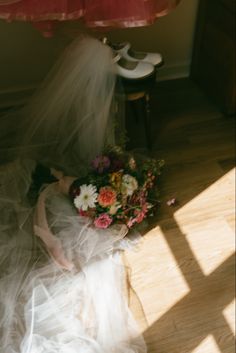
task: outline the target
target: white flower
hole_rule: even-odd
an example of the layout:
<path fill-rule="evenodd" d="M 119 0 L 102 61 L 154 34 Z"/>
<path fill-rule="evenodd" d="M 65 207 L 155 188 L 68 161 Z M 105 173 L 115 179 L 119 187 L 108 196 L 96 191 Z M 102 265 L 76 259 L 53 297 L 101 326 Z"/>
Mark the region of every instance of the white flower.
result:
<path fill-rule="evenodd" d="M 136 179 L 132 176 L 128 174 L 124 174 L 122 178 L 122 193 L 128 196 L 131 196 L 133 193 L 138 187 L 138 183 Z"/>
<path fill-rule="evenodd" d="M 91 184 L 87 185 L 85 184 L 80 186 L 80 193 L 79 195 L 75 197 L 74 202 L 75 207 L 78 209 L 83 209 L 81 210 L 86 211 L 89 209 L 87 208 L 91 208 L 95 207 L 95 202 L 96 204 L 98 194 L 96 191 L 96 187 L 93 185 Z"/>

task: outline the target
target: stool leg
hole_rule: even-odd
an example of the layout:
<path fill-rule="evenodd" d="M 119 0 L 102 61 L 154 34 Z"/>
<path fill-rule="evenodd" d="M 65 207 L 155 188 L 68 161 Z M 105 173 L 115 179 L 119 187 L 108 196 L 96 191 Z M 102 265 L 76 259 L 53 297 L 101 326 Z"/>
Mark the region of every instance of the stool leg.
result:
<path fill-rule="evenodd" d="M 144 99 L 145 97 L 145 114 L 144 118 L 145 132 L 148 149 L 151 150 L 152 148 L 152 144 L 151 127 L 151 120 L 150 101 L 150 97 L 148 93 L 146 93 Z"/>
<path fill-rule="evenodd" d="M 139 103 L 135 100 L 131 101 L 130 100 L 130 105 L 132 109 L 134 118 L 136 123 L 140 122 L 139 121 L 139 115 L 140 113 L 138 109 L 137 108 L 137 103 Z"/>

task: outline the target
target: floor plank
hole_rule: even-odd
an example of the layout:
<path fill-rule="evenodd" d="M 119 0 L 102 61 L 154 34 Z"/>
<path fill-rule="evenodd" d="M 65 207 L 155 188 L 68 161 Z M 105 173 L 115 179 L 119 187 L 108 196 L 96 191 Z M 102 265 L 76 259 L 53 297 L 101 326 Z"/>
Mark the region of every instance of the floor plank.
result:
<path fill-rule="evenodd" d="M 234 256 L 235 242 L 234 238 L 235 208 L 234 186 L 235 182 L 235 170 L 234 118 L 223 116 L 190 80 L 177 80 L 160 84 L 154 92 L 152 100 L 152 126 L 154 145 L 153 156 L 166 159 L 166 165 L 161 182 L 161 207 L 158 214 L 150 223 L 149 231 L 145 232 L 142 243 L 136 252 L 127 252 L 126 257 L 131 269 L 131 283 L 139 299 L 131 308 L 138 319 L 146 340 L 149 353 L 234 353 L 234 335 L 233 331 L 234 311 Z M 136 125 L 132 117 L 128 117 L 127 129 L 130 135 L 129 148 L 145 148 L 142 124 Z M 175 196 L 179 202 L 173 207 L 167 207 L 166 201 Z M 139 309 L 142 304 L 143 312 Z"/>

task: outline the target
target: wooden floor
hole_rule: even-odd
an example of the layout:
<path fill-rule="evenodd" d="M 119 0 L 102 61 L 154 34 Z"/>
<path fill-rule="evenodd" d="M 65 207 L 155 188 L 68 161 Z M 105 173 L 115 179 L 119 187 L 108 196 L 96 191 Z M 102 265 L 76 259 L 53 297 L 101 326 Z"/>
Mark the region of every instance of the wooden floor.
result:
<path fill-rule="evenodd" d="M 144 236 L 138 251 L 126 253 L 126 258 L 131 268 L 131 284 L 139 299 L 131 293 L 131 307 L 141 326 L 148 348 L 148 353 L 234 353 L 234 218 L 235 214 L 234 183 L 235 176 L 234 167 L 234 117 L 224 117 L 215 106 L 211 104 L 200 90 L 188 80 L 178 80 L 170 82 L 161 83 L 156 87 L 152 101 L 152 128 L 154 144 L 153 156 L 165 159 L 166 166 L 161 179 L 161 203 L 159 214 L 153 219 L 149 229 Z M 142 147 L 145 142 L 143 138 L 143 129 L 141 123 L 133 127 L 134 121 L 129 116 L 128 127 L 132 125 L 130 140 L 130 147 Z M 174 207 L 167 206 L 166 201 L 174 197 L 179 201 Z"/>

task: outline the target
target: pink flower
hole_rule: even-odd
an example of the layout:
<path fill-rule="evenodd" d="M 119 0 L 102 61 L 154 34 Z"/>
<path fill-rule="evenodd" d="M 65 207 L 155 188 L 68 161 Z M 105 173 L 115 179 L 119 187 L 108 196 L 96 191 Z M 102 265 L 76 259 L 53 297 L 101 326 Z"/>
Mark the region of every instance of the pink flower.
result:
<path fill-rule="evenodd" d="M 136 219 L 134 218 L 133 218 L 129 220 L 127 224 L 127 227 L 130 228 L 136 223 Z"/>
<path fill-rule="evenodd" d="M 135 217 L 130 219 L 127 224 L 127 225 L 130 229 L 135 223 L 141 223 L 146 216 L 146 215 L 148 211 L 148 205 L 147 203 L 143 205 L 141 210 L 135 210 L 134 213 Z"/>
<path fill-rule="evenodd" d="M 88 216 L 88 212 L 87 211 L 83 211 L 81 208 L 80 210 L 78 210 L 79 215 L 83 217 L 87 217 Z"/>
<path fill-rule="evenodd" d="M 136 220 L 137 223 L 141 223 L 145 217 L 146 213 L 145 211 L 140 211 L 136 216 L 135 220 Z"/>
<path fill-rule="evenodd" d="M 173 198 L 169 200 L 168 199 L 167 204 L 169 206 L 175 206 L 177 202 L 175 198 Z"/>
<path fill-rule="evenodd" d="M 92 162 L 92 167 L 100 174 L 101 174 L 105 171 L 109 169 L 111 163 L 109 157 L 101 155 L 102 156 L 97 156 Z"/>
<path fill-rule="evenodd" d="M 99 216 L 99 217 L 94 220 L 94 224 L 97 228 L 101 228 L 103 229 L 108 228 L 111 223 L 112 223 L 112 219 L 108 214 L 104 213 Z"/>
<path fill-rule="evenodd" d="M 108 186 L 106 187 L 104 187 L 100 188 L 98 198 L 97 200 L 99 204 L 103 207 L 107 207 L 110 206 L 116 202 L 116 193 L 114 189 Z"/>

